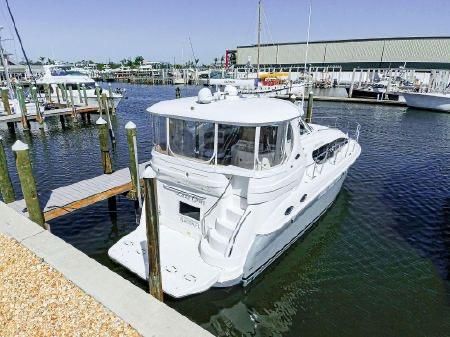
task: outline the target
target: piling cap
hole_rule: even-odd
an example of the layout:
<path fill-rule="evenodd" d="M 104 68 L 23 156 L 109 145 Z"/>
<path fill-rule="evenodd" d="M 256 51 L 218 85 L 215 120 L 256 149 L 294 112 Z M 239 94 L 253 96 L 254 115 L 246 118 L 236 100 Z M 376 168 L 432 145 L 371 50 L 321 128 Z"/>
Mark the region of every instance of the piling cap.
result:
<path fill-rule="evenodd" d="M 144 172 L 143 174 L 143 178 L 145 179 L 149 179 L 156 178 L 156 173 L 150 165 L 146 167 Z"/>
<path fill-rule="evenodd" d="M 136 129 L 136 124 L 134 122 L 130 121 L 126 123 L 125 128 L 126 129 Z"/>
<path fill-rule="evenodd" d="M 107 124 L 106 120 L 101 117 L 99 117 L 96 122 L 97 125 L 102 125 Z"/>
<path fill-rule="evenodd" d="M 19 140 L 18 140 L 13 144 L 12 149 L 15 152 L 20 151 L 24 151 L 29 149 L 29 146 L 21 141 Z"/>

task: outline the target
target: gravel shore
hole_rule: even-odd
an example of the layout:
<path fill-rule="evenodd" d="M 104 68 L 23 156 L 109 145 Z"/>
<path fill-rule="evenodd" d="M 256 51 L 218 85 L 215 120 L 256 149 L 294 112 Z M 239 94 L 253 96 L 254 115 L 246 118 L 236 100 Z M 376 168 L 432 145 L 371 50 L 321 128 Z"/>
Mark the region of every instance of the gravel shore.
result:
<path fill-rule="evenodd" d="M 134 329 L 68 280 L 64 278 L 62 274 L 51 267 L 18 242 L 0 234 L 0 336 L 140 336 Z"/>

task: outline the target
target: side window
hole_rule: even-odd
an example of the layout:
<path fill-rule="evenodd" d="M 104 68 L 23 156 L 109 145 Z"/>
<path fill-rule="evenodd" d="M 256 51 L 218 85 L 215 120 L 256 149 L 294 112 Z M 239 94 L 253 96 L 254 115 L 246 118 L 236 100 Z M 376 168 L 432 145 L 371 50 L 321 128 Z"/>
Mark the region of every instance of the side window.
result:
<path fill-rule="evenodd" d="M 287 124 L 265 126 L 261 126 L 260 129 L 259 147 L 258 154 L 258 165 L 260 169 L 268 169 L 271 167 L 276 166 L 282 163 L 285 158 L 285 150 L 286 132 Z"/>
<path fill-rule="evenodd" d="M 338 149 L 346 144 L 347 144 L 348 140 L 345 138 L 339 138 L 335 140 L 334 141 L 324 145 L 313 151 L 312 155 L 315 162 L 319 164 L 324 162 L 329 158 L 333 157 Z"/>

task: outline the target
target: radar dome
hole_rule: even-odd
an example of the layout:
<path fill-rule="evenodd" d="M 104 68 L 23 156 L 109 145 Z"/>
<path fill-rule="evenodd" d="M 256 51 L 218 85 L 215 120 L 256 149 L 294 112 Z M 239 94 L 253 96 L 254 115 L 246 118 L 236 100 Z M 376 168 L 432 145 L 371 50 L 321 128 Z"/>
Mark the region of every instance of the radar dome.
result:
<path fill-rule="evenodd" d="M 199 91 L 198 96 L 198 103 L 205 104 L 211 103 L 213 99 L 213 96 L 211 90 L 208 88 L 203 88 Z"/>
<path fill-rule="evenodd" d="M 236 96 L 238 95 L 238 91 L 236 87 L 231 85 L 226 85 L 224 91 L 224 93 L 229 95 L 230 96 Z"/>

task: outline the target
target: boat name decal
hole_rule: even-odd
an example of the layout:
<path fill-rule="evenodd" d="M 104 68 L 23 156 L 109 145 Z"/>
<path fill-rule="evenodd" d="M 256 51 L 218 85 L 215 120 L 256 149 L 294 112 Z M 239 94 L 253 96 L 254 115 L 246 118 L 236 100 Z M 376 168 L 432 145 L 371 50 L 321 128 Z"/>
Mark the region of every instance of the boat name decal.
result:
<path fill-rule="evenodd" d="M 181 190 L 178 189 L 171 186 L 165 185 L 163 185 L 165 189 L 166 189 L 175 193 L 176 193 L 176 195 L 187 200 L 204 205 L 205 203 L 205 197 L 198 196 L 198 195 Z"/>

